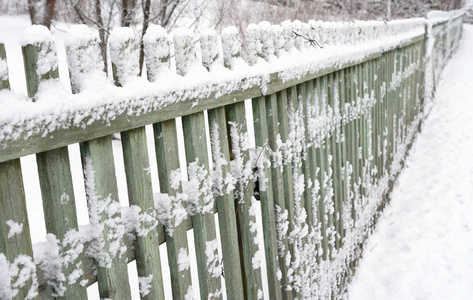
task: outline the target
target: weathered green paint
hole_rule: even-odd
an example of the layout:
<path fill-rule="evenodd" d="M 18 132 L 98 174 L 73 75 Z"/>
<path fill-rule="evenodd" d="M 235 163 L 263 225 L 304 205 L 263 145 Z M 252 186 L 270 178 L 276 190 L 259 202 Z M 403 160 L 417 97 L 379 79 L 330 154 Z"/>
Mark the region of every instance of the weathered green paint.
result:
<path fill-rule="evenodd" d="M 81 143 L 80 148 L 85 180 L 94 187 L 95 195 L 88 193 L 92 193 L 86 183 L 86 193 L 89 201 L 104 201 L 108 198 L 111 202 L 106 206 L 115 205 L 119 205 L 118 190 L 116 179 L 111 136 L 104 137 Z M 131 296 L 128 274 L 126 257 L 117 255 L 112 260 L 110 266 L 102 265 L 96 262 L 97 278 L 101 298 L 120 299 L 129 299 Z M 109 218 L 121 217 L 120 212 L 111 216 L 105 211 L 98 215 L 98 220 L 91 219 L 92 224 L 97 221 L 103 224 L 103 235 L 105 242 L 104 247 L 105 251 L 109 248 L 112 241 L 109 238 L 109 233 L 111 229 L 106 222 Z M 94 203 L 90 203 L 88 207 L 96 207 Z M 91 171 L 93 172 L 93 176 L 89 177 Z"/>
<path fill-rule="evenodd" d="M 274 195 L 275 187 L 273 185 L 273 177 L 272 173 L 279 171 L 266 164 L 263 165 L 264 179 L 259 177 L 259 192 L 262 214 L 263 232 L 266 261 L 266 270 L 268 282 L 269 296 L 270 299 L 282 299 L 280 284 L 277 273 L 279 267 L 276 228 Z M 257 160 L 267 160 L 271 161 L 269 150 L 277 152 L 275 134 L 271 132 L 271 140 L 269 137 L 271 131 L 277 131 L 277 121 L 269 124 L 268 119 L 276 113 L 275 120 L 277 116 L 277 110 L 267 109 L 269 108 L 265 105 L 273 99 L 277 99 L 275 94 L 264 97 L 256 98 L 252 99 L 253 116 L 255 133 L 255 141 L 257 152 Z M 267 179 L 266 183 L 261 181 Z"/>
<path fill-rule="evenodd" d="M 273 189 L 276 187 L 278 188 L 277 194 L 274 198 L 275 204 L 279 206 L 282 214 L 289 207 L 293 207 L 294 200 L 293 195 L 292 168 L 291 163 L 287 162 L 282 166 L 282 172 L 273 172 L 279 177 L 280 174 L 281 182 L 279 184 L 279 178 L 277 178 L 278 182 L 277 186 L 275 186 L 273 181 Z M 290 109 L 288 106 L 288 97 L 290 97 L 287 90 L 282 91 L 277 93 L 276 105 L 277 111 L 277 118 L 279 122 L 279 132 L 282 143 L 287 143 L 289 139 L 288 109 Z M 285 251 L 279 253 L 280 268 L 282 273 L 282 286 L 284 299 L 292 299 L 292 292 L 286 288 L 291 284 L 285 274 L 287 274 L 289 266 L 286 262 L 286 257 L 293 258 L 294 251 L 293 246 L 289 244 L 287 236 L 283 236 L 282 242 Z M 293 226 L 291 220 L 294 220 L 293 210 L 288 210 L 289 231 Z M 275 107 L 273 101 L 271 101 L 271 107 Z M 280 192 L 280 187 L 282 187 L 283 192 Z M 290 262 L 291 259 L 287 260 Z"/>
<path fill-rule="evenodd" d="M 206 247 L 208 243 L 216 240 L 216 234 L 215 221 L 213 213 L 204 213 L 199 211 L 192 216 L 192 220 L 194 231 L 194 236 L 196 251 L 199 279 L 200 295 L 202 299 L 207 299 L 210 294 L 214 294 L 221 289 L 221 282 L 220 275 L 216 277 L 212 274 L 207 263 Z M 182 117 L 187 164 L 195 163 L 200 167 L 202 165 L 209 175 L 209 167 L 205 128 L 205 121 L 203 111 L 189 116 Z M 202 194 L 198 199 L 200 209 L 204 206 L 204 199 Z M 201 182 L 198 188 L 202 188 L 203 183 Z"/>
<path fill-rule="evenodd" d="M 33 254 L 27 213 L 25 196 L 21 168 L 19 159 L 15 159 L 4 163 L 0 163 L 0 255 L 4 255 L 9 263 L 14 263 L 15 259 L 20 255 L 25 255 L 33 258 Z M 24 285 L 18 289 L 18 293 L 13 299 L 25 299 L 29 291 L 32 287 L 32 280 L 28 280 Z M 22 225 L 22 232 L 10 235 L 10 227 L 6 222 L 14 222 Z"/>
<path fill-rule="evenodd" d="M 78 229 L 73 186 L 69 160 L 68 150 L 67 146 L 39 153 L 36 155 L 43 206 L 47 232 L 54 234 L 59 241 L 63 241 L 69 231 L 77 231 Z M 46 49 L 45 52 L 55 57 L 54 48 L 51 43 L 46 43 L 22 46 L 24 59 L 28 96 L 34 97 L 42 80 L 54 79 L 58 79 L 58 72 L 57 68 L 46 73 L 40 76 L 37 70 L 38 56 L 40 49 Z M 67 285 L 63 298 L 87 299 L 86 289 L 77 282 L 75 284 Z M 62 268 L 66 277 L 75 270 L 77 265 L 84 259 L 82 254 L 75 261 Z"/>
<path fill-rule="evenodd" d="M 148 214 L 155 219 L 155 208 L 150 171 L 150 167 L 145 127 L 139 127 L 131 130 L 121 132 L 121 136 L 123 155 L 128 191 L 128 196 L 130 205 L 137 205 L 141 210 L 140 214 Z M 149 283 L 149 293 L 145 295 L 141 294 L 141 299 L 164 299 L 164 293 L 159 246 L 159 232 L 156 224 L 140 224 L 140 230 L 150 231 L 145 235 L 138 231 L 134 244 L 137 269 L 139 277 L 152 277 Z M 116 85 L 119 85 L 127 80 L 127 78 L 120 77 L 128 74 L 133 70 L 119 70 L 117 62 L 112 60 L 113 77 Z M 120 49 L 110 49 L 121 53 L 116 53 L 111 57 L 125 57 L 127 54 L 123 51 L 133 51 L 133 47 L 128 47 L 129 43 L 134 43 L 129 39 L 125 39 Z"/>
<path fill-rule="evenodd" d="M 145 128 L 141 128 L 135 129 L 121 133 L 122 146 L 128 191 L 128 196 L 130 205 L 135 205 L 141 208 L 141 213 L 148 213 L 152 214 L 154 211 L 154 202 L 151 179 L 149 171 L 150 166 L 149 161 Z M 158 231 L 155 227 L 145 236 L 138 235 L 134 243 L 136 260 L 138 273 L 139 277 L 147 277 L 152 275 L 152 279 L 150 283 L 150 292 L 145 296 L 140 297 L 143 299 L 164 299 L 164 294 L 159 247 Z"/>
<path fill-rule="evenodd" d="M 247 185 L 242 187 L 241 185 L 246 183 L 237 181 L 235 190 L 243 190 L 241 197 L 236 197 L 236 205 L 240 252 L 243 272 L 244 293 L 245 299 L 257 299 L 258 291 L 262 289 L 261 268 L 254 270 L 252 260 L 258 250 L 259 246 L 254 243 L 256 232 L 252 232 L 250 228 L 252 223 L 256 222 L 255 216 L 250 215 L 250 208 L 253 195 L 254 186 L 254 182 L 248 182 Z M 244 102 L 240 102 L 226 107 L 226 118 L 229 123 L 226 131 L 229 132 L 231 126 L 239 126 L 241 130 L 240 134 L 247 132 L 245 118 L 245 109 Z M 249 153 L 246 151 L 242 151 L 243 159 L 243 166 L 249 159 Z M 233 141 L 230 135 L 230 141 L 231 151 L 233 151 Z"/>
<path fill-rule="evenodd" d="M 223 190 L 223 195 L 215 194 L 215 201 L 217 202 L 219 226 L 223 260 L 227 299 L 243 299 L 244 296 L 240 255 L 238 241 L 238 233 L 235 206 L 235 202 L 233 190 L 227 192 Z M 226 128 L 227 124 L 224 107 L 208 110 L 209 127 L 211 135 L 218 134 L 218 145 L 214 144 L 215 141 L 211 141 L 213 162 L 215 167 L 217 153 L 215 148 L 219 145 L 221 154 L 226 162 L 226 164 L 221 166 L 221 171 L 224 177 L 231 173 L 230 160 L 230 156 L 227 132 Z"/>
<path fill-rule="evenodd" d="M 1 78 L 0 81 L 0 90 L 5 89 L 10 89 L 10 84 L 8 78 L 8 73 L 6 77 L 7 78 Z M 3 43 L 0 43 L 0 61 L 4 61 L 6 65 L 7 59 L 6 54 L 5 47 Z"/>
<path fill-rule="evenodd" d="M 180 184 L 178 190 L 171 188 L 171 173 L 180 168 L 179 161 L 179 157 L 177 139 L 176 123 L 175 119 L 158 123 L 153 125 L 154 131 L 154 136 L 160 188 L 160 193 L 165 193 L 172 197 L 174 197 L 183 190 Z M 190 268 L 184 269 L 179 269 L 179 253 L 183 251 L 187 255 L 189 254 L 186 223 L 176 224 L 172 221 L 173 236 L 166 234 L 166 242 L 169 266 L 171 274 L 171 280 L 173 299 L 184 299 L 188 290 L 192 285 Z"/>

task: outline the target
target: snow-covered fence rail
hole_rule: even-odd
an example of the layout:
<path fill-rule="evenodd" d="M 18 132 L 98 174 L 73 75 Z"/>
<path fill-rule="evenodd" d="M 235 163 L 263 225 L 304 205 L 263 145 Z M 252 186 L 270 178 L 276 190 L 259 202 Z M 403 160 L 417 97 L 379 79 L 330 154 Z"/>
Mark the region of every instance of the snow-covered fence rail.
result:
<path fill-rule="evenodd" d="M 1 105 L 0 124 L 0 268 L 0 298 L 10 299 L 63 297 L 73 299 L 87 299 L 86 287 L 97 281 L 102 298 L 131 299 L 126 263 L 136 259 L 142 299 L 164 299 L 163 276 L 171 276 L 173 298 L 199 297 L 193 294 L 187 230 L 193 228 L 200 299 L 258 299 L 266 287 L 270 299 L 341 298 L 362 250 L 362 244 L 386 200 L 423 116 L 426 73 L 436 78 L 446 59 L 457 46 L 461 33 L 461 13 L 449 13 L 446 22 L 417 19 L 387 22 L 323 23 L 284 22 L 281 26 L 263 22 L 246 28 L 248 64 L 242 59 L 240 40 L 236 28 L 226 28 L 219 37 L 213 30 L 198 37 L 185 30 L 175 31 L 171 37 L 161 27 L 151 26 L 145 36 L 147 79 L 139 78 L 133 32 L 123 27 L 112 32 L 109 46 L 113 72 L 113 85 L 101 70 L 97 35 L 84 26 L 72 29 L 66 46 L 72 93 L 67 92 L 58 80 L 58 67 L 54 40 L 45 28 L 32 27 L 25 37 L 23 51 L 29 98 L 23 98 L 9 91 L 4 48 L 0 46 Z M 46 242 L 32 247 L 19 157 L 36 153 L 48 237 Z M 67 144 L 79 143 L 89 211 L 90 224 L 79 231 Z M 111 134 L 120 132 L 130 207 L 123 207 L 119 204 Z M 182 117 L 186 170 L 180 170 L 176 117 Z M 156 159 L 160 193 L 152 195 L 150 159 Z M 166 243 L 170 275 L 162 274 L 159 246 Z M 154 153 L 148 153 L 145 126 L 152 124 L 154 133 Z M 250 137 L 246 118 L 250 112 L 253 118 L 255 148 L 250 147 Z M 245 99 L 251 99 L 251 113 L 245 106 Z M 262 218 L 262 229 L 257 224 L 257 218 Z M 214 214 L 218 211 L 218 231 Z M 259 248 L 261 232 L 264 246 Z M 180 171 L 188 173 L 185 181 Z M 257 217 L 258 205 L 263 213 Z"/>

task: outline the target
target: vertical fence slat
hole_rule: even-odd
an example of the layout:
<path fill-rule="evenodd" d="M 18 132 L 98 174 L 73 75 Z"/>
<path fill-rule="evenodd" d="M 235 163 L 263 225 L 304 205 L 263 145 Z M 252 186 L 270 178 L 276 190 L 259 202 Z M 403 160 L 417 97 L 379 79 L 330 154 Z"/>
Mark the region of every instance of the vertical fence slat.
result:
<path fill-rule="evenodd" d="M 263 232 L 266 261 L 266 272 L 268 281 L 269 299 L 281 299 L 280 281 L 277 274 L 279 265 L 278 260 L 278 255 L 274 199 L 273 172 L 275 171 L 265 160 L 271 163 L 270 151 L 277 151 L 276 146 L 275 134 L 274 131 L 278 128 L 269 124 L 269 120 L 275 113 L 277 116 L 277 107 L 274 111 L 267 107 L 267 104 L 271 105 L 272 99 L 276 99 L 276 94 L 273 94 L 252 99 L 253 117 L 255 135 L 256 155 L 255 168 L 258 168 L 258 190 L 260 199 L 262 214 Z M 260 56 L 269 62 L 274 56 L 274 47 L 271 35 L 271 26 L 269 22 L 261 22 L 259 25 L 259 41 L 262 46 L 261 52 L 251 53 L 251 50 L 249 55 Z M 249 36 L 246 41 L 251 43 L 251 36 Z"/>
<path fill-rule="evenodd" d="M 53 233 L 61 245 L 60 255 L 64 255 L 63 251 L 66 251 L 76 243 L 78 227 L 74 195 L 68 150 L 68 146 L 40 153 L 36 155 L 46 227 L 48 233 Z M 59 76 L 57 67 L 56 48 L 50 32 L 45 28 L 36 27 L 37 30 L 42 30 L 48 36 L 49 40 L 28 44 L 22 47 L 26 77 L 28 96 L 33 98 L 43 80 L 57 80 Z M 65 298 L 72 297 L 76 299 L 87 299 L 86 289 L 76 281 L 72 284 L 64 279 L 56 279 L 56 286 L 53 292 Z M 76 270 L 82 270 L 82 255 L 73 255 L 72 262 L 67 262 L 67 266 L 62 266 L 66 278 Z M 51 60 L 46 61 L 45 56 L 52 56 Z M 40 60 L 42 65 L 37 65 Z"/>
<path fill-rule="evenodd" d="M 20 159 L 15 159 L 7 162 L 0 163 L 0 257 L 5 259 L 3 267 L 7 267 L 7 264 L 14 264 L 22 259 L 29 262 L 34 266 L 33 261 L 33 254 L 27 213 Z M 31 278 L 27 279 L 25 283 L 18 287 L 18 292 L 14 299 L 26 299 L 30 291 L 35 291 L 37 287 L 35 267 L 30 272 Z M 9 89 L 8 70 L 6 66 L 6 54 L 4 45 L 0 43 L 0 63 L 4 64 L 3 69 L 5 73 L 0 81 L 0 90 Z M 3 291 L 5 297 L 12 296 L 9 292 Z M 16 226 L 20 226 L 21 230 L 15 230 Z M 18 265 L 23 270 L 24 266 Z M 1 272 L 8 272 L 6 269 Z"/>
<path fill-rule="evenodd" d="M 280 207 L 280 222 L 288 221 L 288 227 L 285 234 L 282 234 L 281 241 L 285 251 L 281 251 L 279 254 L 280 267 L 282 274 L 282 288 L 284 292 L 283 295 L 286 299 L 292 299 L 292 292 L 289 288 L 291 283 L 288 279 L 287 275 L 291 260 L 294 254 L 294 250 L 287 237 L 292 228 L 293 230 L 293 210 L 286 209 L 293 206 L 293 196 L 292 165 L 288 160 L 290 148 L 289 147 L 285 147 L 284 159 L 282 168 L 282 172 L 273 172 L 281 175 L 281 185 L 283 192 L 278 194 L 275 198 L 275 204 Z M 288 95 L 287 90 L 283 90 L 277 94 L 276 104 L 277 110 L 277 118 L 279 122 L 279 130 L 281 142 L 287 145 L 289 141 L 289 134 L 288 113 L 289 109 L 288 104 Z M 282 216 L 287 213 L 286 219 L 283 219 Z"/>
<path fill-rule="evenodd" d="M 244 295 L 240 253 L 238 243 L 238 233 L 235 206 L 235 202 L 233 190 L 226 191 L 226 187 L 222 185 L 222 189 L 216 197 L 218 213 L 220 236 L 222 247 L 222 251 L 227 299 L 243 299 Z M 227 132 L 227 124 L 224 107 L 208 110 L 209 125 L 212 139 L 212 144 L 213 160 L 214 166 L 220 164 L 217 160 L 223 159 L 226 162 L 220 166 L 221 170 L 221 175 L 227 177 L 231 175 L 230 156 Z M 221 177 L 222 183 L 224 183 L 224 178 Z"/>
<path fill-rule="evenodd" d="M 119 203 L 111 135 L 81 143 L 80 148 L 85 181 L 85 187 L 89 210 L 89 220 L 92 225 L 101 225 L 103 244 L 98 259 L 94 259 L 100 298 L 123 299 L 129 299 L 131 296 L 126 257 L 120 253 L 121 249 L 110 249 L 118 243 L 123 243 L 124 236 L 116 236 L 117 228 L 110 227 L 107 221 L 113 218 L 121 218 L 120 210 L 117 210 Z M 80 92 L 82 85 L 82 76 L 94 76 L 93 73 L 99 71 L 102 65 L 99 55 L 98 35 L 94 35 L 91 30 L 84 26 L 77 26 L 68 33 L 73 37 L 71 42 L 66 44 L 66 51 L 69 64 L 69 71 L 73 93 Z M 97 53 L 91 57 L 89 53 Z M 85 32 L 88 35 L 80 35 Z M 97 242 L 102 243 L 102 239 Z M 100 75 L 105 77 L 104 73 Z"/>
<path fill-rule="evenodd" d="M 222 249 L 223 262 L 226 292 L 227 299 L 242 299 L 244 296 L 240 252 L 238 242 L 238 233 L 235 206 L 235 200 L 233 190 L 228 189 L 229 182 L 226 181 L 231 177 L 231 169 L 229 143 L 229 137 L 227 133 L 227 123 L 224 106 L 208 110 L 208 123 L 210 131 L 212 154 L 215 176 L 214 180 L 218 180 L 214 189 L 214 196 L 217 203 L 220 237 Z M 215 65 L 219 64 L 219 57 L 217 43 L 217 35 L 215 31 L 211 31 L 200 38 L 202 50 L 203 64 L 209 71 Z M 232 44 L 231 42 L 223 40 L 222 43 Z"/>
<path fill-rule="evenodd" d="M 215 222 L 213 208 L 208 209 L 209 204 L 209 200 L 213 203 L 213 196 L 210 191 L 204 191 L 195 202 L 196 210 L 192 218 L 197 259 L 199 279 L 200 295 L 202 299 L 212 297 L 215 299 L 222 297 L 221 284 L 221 270 L 216 272 L 215 259 L 220 263 L 219 255 L 214 253 L 218 250 L 211 247 L 217 244 Z M 186 156 L 188 167 L 189 180 L 191 180 L 191 168 L 203 169 L 207 178 L 199 178 L 199 189 L 205 189 L 206 182 L 209 178 L 209 169 L 208 152 L 206 140 L 204 112 L 199 112 L 182 117 Z M 186 75 L 193 67 L 198 67 L 197 60 L 197 54 L 192 32 L 186 31 L 174 35 L 174 42 L 177 71 L 178 75 Z"/>
<path fill-rule="evenodd" d="M 180 266 L 179 259 L 189 255 L 187 236 L 187 225 L 183 222 L 178 224 L 176 218 L 180 218 L 177 210 L 183 209 L 180 199 L 175 198 L 182 189 L 181 184 L 176 188 L 171 186 L 172 176 L 177 176 L 172 173 L 180 168 L 179 163 L 177 137 L 176 122 L 173 118 L 172 120 L 157 123 L 153 125 L 160 187 L 160 192 L 167 194 L 171 197 L 171 201 L 176 203 L 171 203 L 171 214 L 169 224 L 166 224 L 166 243 L 168 255 L 168 260 L 171 274 L 172 294 L 174 299 L 184 299 L 192 286 L 190 267 L 184 267 Z M 170 233 L 172 229 L 172 236 Z"/>
<path fill-rule="evenodd" d="M 254 184 L 251 180 L 244 179 L 243 169 L 248 163 L 250 159 L 248 149 L 243 149 L 242 146 L 246 147 L 249 145 L 242 145 L 241 140 L 247 134 L 245 106 L 244 102 L 239 102 L 225 107 L 225 111 L 227 123 L 227 132 L 230 138 L 229 143 L 231 158 L 236 163 L 235 167 L 243 168 L 237 171 L 232 169 L 237 178 L 233 178 L 236 182 L 234 190 L 236 206 L 240 253 L 243 274 L 242 272 L 245 299 L 256 299 L 262 296 L 262 287 L 261 268 L 256 263 L 253 267 L 253 257 L 257 263 L 260 254 L 257 236 L 257 230 L 251 228 L 256 225 L 255 200 L 253 196 Z M 240 54 L 241 44 L 238 30 L 234 27 L 228 27 L 222 34 L 222 42 L 225 46 L 223 50 L 224 62 L 225 67 L 231 69 L 241 60 Z"/>
<path fill-rule="evenodd" d="M 189 250 L 187 236 L 187 227 L 183 219 L 188 218 L 187 213 L 183 211 L 185 207 L 178 195 L 182 190 L 182 185 L 172 186 L 173 176 L 180 176 L 180 170 L 177 174 L 173 173 L 180 169 L 177 136 L 176 119 L 170 120 L 153 124 L 154 137 L 160 189 L 160 192 L 170 197 L 169 215 L 165 225 L 167 254 L 170 271 L 172 292 L 173 299 L 184 299 L 192 294 L 192 284 L 190 266 L 186 266 L 184 262 L 180 262 L 180 259 L 185 261 L 189 256 Z M 170 39 L 163 27 L 155 25 L 150 25 L 144 37 L 145 51 L 145 58 L 147 69 L 148 80 L 152 82 L 158 81 L 160 76 L 170 71 Z"/>
<path fill-rule="evenodd" d="M 272 126 L 268 126 L 267 116 L 268 110 L 266 103 L 271 101 L 271 98 L 276 98 L 275 94 L 265 97 L 253 98 L 253 115 L 255 132 L 256 152 L 256 167 L 264 168 L 258 172 L 263 172 L 264 176 L 259 176 L 259 193 L 262 212 L 263 226 L 263 234 L 265 246 L 266 262 L 267 274 L 270 299 L 281 299 L 280 281 L 278 280 L 277 271 L 279 266 L 278 259 L 274 201 L 273 194 L 274 187 L 273 186 L 272 173 L 275 171 L 263 160 L 270 160 L 269 148 L 274 152 L 276 143 L 275 139 L 269 140 L 269 130 L 278 130 Z M 270 137 L 274 138 L 274 134 Z M 278 113 L 276 111 L 271 113 Z"/>
<path fill-rule="evenodd" d="M 121 133 L 121 137 L 129 200 L 130 204 L 139 207 L 142 216 L 150 216 L 151 221 L 144 224 L 140 224 L 134 244 L 137 269 L 143 289 L 141 295 L 141 299 L 164 299 L 164 292 L 159 247 L 158 233 L 151 179 L 146 133 L 144 126 Z M 116 85 L 123 86 L 130 78 L 138 74 L 137 58 L 133 64 L 127 64 L 129 60 L 137 57 L 137 49 L 135 44 L 134 35 L 130 28 L 116 28 L 110 36 L 110 49 L 114 81 Z"/>

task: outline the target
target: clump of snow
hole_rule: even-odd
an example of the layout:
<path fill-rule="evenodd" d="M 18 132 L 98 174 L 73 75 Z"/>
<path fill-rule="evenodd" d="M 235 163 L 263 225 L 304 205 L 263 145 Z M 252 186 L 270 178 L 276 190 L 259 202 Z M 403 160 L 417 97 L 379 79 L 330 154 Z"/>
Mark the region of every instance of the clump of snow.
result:
<path fill-rule="evenodd" d="M 116 72 L 117 83 L 121 86 L 123 86 L 138 75 L 139 71 L 138 59 L 139 53 L 138 45 L 136 43 L 134 32 L 130 27 L 116 27 L 111 31 L 109 38 L 109 46 L 110 58 Z"/>
<path fill-rule="evenodd" d="M 210 136 L 212 148 L 213 162 L 213 168 L 211 174 L 213 184 L 212 189 L 214 197 L 219 196 L 223 196 L 224 194 L 228 194 L 234 190 L 232 174 L 230 172 L 224 173 L 223 167 L 228 164 L 222 152 L 221 147 L 219 136 L 219 128 L 217 123 L 213 122 L 210 129 Z"/>
<path fill-rule="evenodd" d="M 21 254 L 16 257 L 13 262 L 9 262 L 3 253 L 0 253 L 0 270 L 3 270 L 0 273 L 0 299 L 13 299 L 18 293 L 20 288 L 23 288 L 27 284 L 31 285 L 25 298 L 26 299 L 32 299 L 37 296 L 37 292 L 38 284 L 36 274 L 36 267 L 31 257 L 26 255 Z"/>
<path fill-rule="evenodd" d="M 67 285 L 75 283 L 83 274 L 82 265 L 79 257 L 83 250 L 83 245 L 80 239 L 79 231 L 69 230 L 62 241 L 58 240 L 54 234 L 47 234 L 45 242 L 38 243 L 33 246 L 35 262 L 44 273 L 44 277 L 49 285 L 53 288 L 53 297 L 63 296 L 67 288 Z M 67 267 L 70 271 L 70 266 L 74 267 L 68 278 L 64 273 Z"/>
<path fill-rule="evenodd" d="M 190 258 L 188 252 L 188 250 L 184 248 L 180 248 L 179 250 L 178 257 L 178 264 L 179 272 L 186 271 L 184 270 L 189 270 L 190 266 Z"/>
<path fill-rule="evenodd" d="M 199 164 L 198 158 L 197 160 L 188 165 L 188 174 L 189 180 L 183 183 L 183 191 L 187 196 L 187 210 L 190 215 L 194 215 L 198 213 L 204 214 L 213 212 L 214 203 L 214 199 L 212 191 L 212 179 L 204 164 Z"/>
<path fill-rule="evenodd" d="M 151 285 L 150 284 L 153 278 L 153 274 L 148 275 L 150 276 L 142 277 L 138 277 L 139 287 L 139 289 L 141 297 L 144 297 L 149 294 L 151 287 Z"/>
<path fill-rule="evenodd" d="M 15 222 L 12 220 L 8 220 L 5 222 L 9 227 L 9 231 L 7 237 L 7 238 L 11 238 L 15 235 L 17 234 L 21 234 L 23 230 L 23 223 L 19 223 Z"/>
<path fill-rule="evenodd" d="M 188 217 L 188 213 L 185 207 L 185 204 L 189 196 L 183 193 L 177 193 L 174 197 L 168 194 L 156 193 L 154 195 L 154 203 L 157 214 L 157 217 L 160 223 L 166 225 L 166 233 L 171 237 L 173 236 L 173 232 L 174 228 L 178 226 Z M 174 189 L 176 190 L 179 188 L 180 184 Z M 180 178 L 180 171 L 179 176 Z"/>
<path fill-rule="evenodd" d="M 217 278 L 221 276 L 222 272 L 222 267 L 220 258 L 218 252 L 218 243 L 217 239 L 214 240 L 205 242 L 205 254 L 207 258 L 207 267 L 210 273 L 213 278 Z"/>

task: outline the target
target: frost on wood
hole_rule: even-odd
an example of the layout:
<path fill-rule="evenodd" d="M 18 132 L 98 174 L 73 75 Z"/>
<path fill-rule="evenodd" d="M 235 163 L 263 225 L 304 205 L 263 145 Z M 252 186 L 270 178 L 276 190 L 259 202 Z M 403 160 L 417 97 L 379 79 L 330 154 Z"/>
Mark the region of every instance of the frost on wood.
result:
<path fill-rule="evenodd" d="M 88 240 L 88 246 L 86 252 L 87 255 L 94 258 L 98 264 L 102 267 L 110 268 L 112 260 L 116 257 L 125 254 L 126 248 L 123 239 L 126 232 L 126 228 L 121 216 L 121 207 L 118 201 L 114 199 L 109 195 L 104 199 L 96 193 L 95 186 L 95 173 L 93 169 L 92 160 L 90 156 L 85 156 L 84 172 L 85 186 L 88 204 L 90 226 L 83 229 L 88 233 L 82 238 Z"/>
<path fill-rule="evenodd" d="M 188 29 L 181 28 L 173 31 L 172 33 L 174 41 L 174 46 L 176 66 L 176 70 L 177 74 L 181 75 L 185 75 L 191 71 L 199 66 L 197 52 L 196 42 L 194 39 L 194 35 L 192 31 Z"/>
<path fill-rule="evenodd" d="M 218 242 L 215 238 L 215 240 L 205 242 L 205 254 L 207 258 L 207 267 L 209 271 L 209 272 L 213 278 L 217 278 L 220 277 L 222 273 L 222 269 L 221 260 L 218 253 Z"/>
<path fill-rule="evenodd" d="M 213 168 L 211 174 L 213 184 L 212 189 L 214 197 L 221 196 L 228 194 L 233 191 L 234 187 L 232 174 L 228 172 L 225 175 L 224 172 L 223 167 L 228 164 L 222 152 L 219 137 L 219 130 L 217 122 L 213 122 L 210 129 L 210 133 L 212 148 L 213 164 Z"/>

